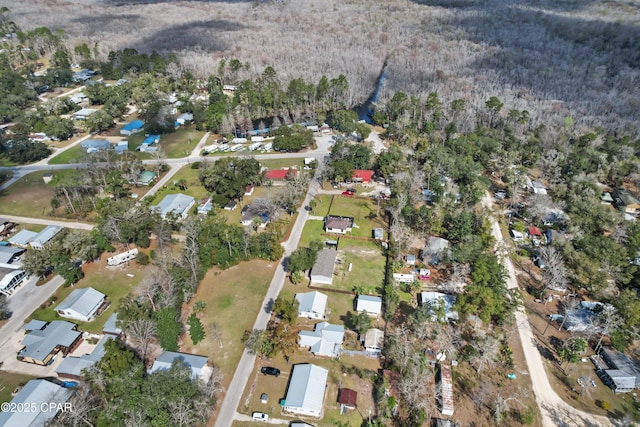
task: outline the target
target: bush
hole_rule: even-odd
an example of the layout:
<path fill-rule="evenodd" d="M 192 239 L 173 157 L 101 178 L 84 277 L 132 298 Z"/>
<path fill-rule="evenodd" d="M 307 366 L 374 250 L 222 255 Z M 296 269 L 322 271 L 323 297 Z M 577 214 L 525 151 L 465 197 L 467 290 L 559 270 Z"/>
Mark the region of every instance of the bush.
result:
<path fill-rule="evenodd" d="M 600 400 L 596 402 L 599 407 L 607 411 L 609 411 L 611 408 L 611 404 L 607 401 L 602 401 Z"/>
<path fill-rule="evenodd" d="M 201 341 L 205 338 L 205 332 L 202 324 L 199 318 L 196 317 L 195 313 L 190 315 L 187 321 L 189 325 L 189 333 L 194 345 L 198 344 Z"/>
<path fill-rule="evenodd" d="M 138 252 L 137 256 L 136 257 L 136 262 L 140 265 L 148 265 L 150 261 L 150 258 L 146 253 L 142 252 Z"/>
<path fill-rule="evenodd" d="M 201 162 L 199 161 L 197 161 L 191 164 L 191 169 L 192 169 L 196 170 L 201 168 Z"/>
<path fill-rule="evenodd" d="M 532 425 L 535 419 L 535 413 L 533 409 L 529 407 L 525 410 L 525 411 L 520 413 L 520 422 L 525 425 Z"/>

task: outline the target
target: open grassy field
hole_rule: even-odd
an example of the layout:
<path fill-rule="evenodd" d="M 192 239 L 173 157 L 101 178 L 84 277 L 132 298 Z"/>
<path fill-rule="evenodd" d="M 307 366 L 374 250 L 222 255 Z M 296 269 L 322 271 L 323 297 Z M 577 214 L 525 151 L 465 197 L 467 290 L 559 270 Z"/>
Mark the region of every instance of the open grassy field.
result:
<path fill-rule="evenodd" d="M 190 165 L 186 165 L 179 170 L 168 184 L 157 192 L 151 204 L 154 205 L 160 202 L 166 195 L 178 192 L 192 196 L 197 200 L 199 200 L 206 196 L 208 192 L 201 184 L 198 178 L 199 176 L 200 170 L 196 169 L 192 169 Z M 173 182 L 178 182 L 183 179 L 186 181 L 187 189 L 185 190 L 178 189 L 177 186 L 173 185 Z"/>
<path fill-rule="evenodd" d="M 86 264 L 82 266 L 85 277 L 72 287 L 60 287 L 54 295 L 55 301 L 46 307 L 39 307 L 29 318 L 47 321 L 62 319 L 53 309 L 75 289 L 88 287 L 92 287 L 106 295 L 111 304 L 101 315 L 91 322 L 84 322 L 72 321 L 78 324 L 78 330 L 101 333 L 104 324 L 111 314 L 116 311 L 119 300 L 133 290 L 142 277 L 144 268 L 134 261 L 120 266 L 112 267 L 107 266 L 106 258 L 114 254 L 103 254 L 99 262 Z"/>
<path fill-rule="evenodd" d="M 205 133 L 204 131 L 197 131 L 194 125 L 187 126 L 182 126 L 174 132 L 161 135 L 159 144 L 159 148 L 167 158 L 178 158 L 187 157 L 193 150 Z M 134 150 L 138 144 L 129 146 Z"/>
<path fill-rule="evenodd" d="M 341 239 L 338 254 L 338 259 L 342 262 L 335 267 L 333 284 L 328 287 L 350 291 L 357 286 L 362 286 L 367 294 L 381 294 L 384 276 L 385 259 L 382 248 L 378 242 Z M 351 264 L 351 271 L 348 270 Z"/>
<path fill-rule="evenodd" d="M 223 271 L 215 269 L 210 269 L 200 284 L 192 301 L 202 301 L 206 303 L 206 310 L 199 315 L 207 335 L 204 341 L 194 346 L 187 335 L 184 339 L 181 351 L 189 353 L 201 354 L 209 357 L 210 362 L 220 367 L 224 375 L 224 385 L 228 386 L 232 378 L 243 351 L 244 347 L 241 340 L 244 331 L 252 328 L 259 310 L 263 310 L 262 303 L 275 269 L 275 263 L 256 260 L 242 263 Z M 212 331 L 212 324 L 217 324 L 220 332 L 220 342 Z"/>
<path fill-rule="evenodd" d="M 44 183 L 42 177 L 49 171 L 41 171 L 32 173 L 21 178 L 8 188 L 0 192 L 0 213 L 12 215 L 25 216 L 39 218 L 50 218 L 46 215 L 51 209 L 50 203 L 54 193 L 53 188 Z"/>
<path fill-rule="evenodd" d="M 296 166 L 300 171 L 304 166 L 304 160 L 301 158 L 289 159 L 286 158 L 282 159 L 274 159 L 262 160 L 260 161 L 261 165 L 269 169 L 275 169 L 290 168 Z"/>
<path fill-rule="evenodd" d="M 316 216 L 320 216 L 325 217 L 329 212 L 329 207 L 331 203 L 332 197 L 333 196 L 325 194 L 315 195 L 314 200 L 316 204 L 311 213 L 312 215 Z"/>
<path fill-rule="evenodd" d="M 79 163 L 86 154 L 85 150 L 79 145 L 68 149 L 60 154 L 55 156 L 48 161 L 49 164 L 66 164 Z"/>
<path fill-rule="evenodd" d="M 13 398 L 12 393 L 19 385 L 24 385 L 30 380 L 36 378 L 31 376 L 23 374 L 19 374 L 3 371 L 0 377 L 0 403 L 9 402 Z"/>

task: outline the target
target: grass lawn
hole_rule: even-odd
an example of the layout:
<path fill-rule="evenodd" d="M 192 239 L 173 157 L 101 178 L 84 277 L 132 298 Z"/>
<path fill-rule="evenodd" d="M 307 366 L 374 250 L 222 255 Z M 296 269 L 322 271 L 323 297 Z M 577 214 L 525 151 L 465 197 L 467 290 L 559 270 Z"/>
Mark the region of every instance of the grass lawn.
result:
<path fill-rule="evenodd" d="M 384 206 L 378 206 L 379 201 L 368 199 L 362 199 L 339 196 L 334 197 L 330 212 L 331 215 L 350 216 L 354 218 L 357 226 L 353 228 L 351 235 L 359 237 L 372 237 L 372 230 L 375 228 L 386 228 L 385 220 L 378 215 L 384 212 Z"/>
<path fill-rule="evenodd" d="M 198 143 L 205 133 L 204 131 L 196 131 L 194 125 L 182 126 L 174 132 L 161 135 L 159 145 L 160 148 L 167 158 L 182 158 L 188 156 Z M 143 135 L 136 145 L 130 145 L 133 149 L 138 146 L 144 137 Z M 132 143 L 130 137 L 130 144 Z"/>
<path fill-rule="evenodd" d="M 311 213 L 312 215 L 316 216 L 320 216 L 325 217 L 329 212 L 329 207 L 331 203 L 332 196 L 324 194 L 325 195 L 316 195 L 313 200 L 316 202 L 316 205 Z"/>
<path fill-rule="evenodd" d="M 145 268 L 135 262 L 115 267 L 107 267 L 106 258 L 114 254 L 103 254 L 99 263 L 89 263 L 82 266 L 85 277 L 72 287 L 60 287 L 54 295 L 55 301 L 45 308 L 39 307 L 29 318 L 47 321 L 64 319 L 55 312 L 54 308 L 75 289 L 88 287 L 92 287 L 106 295 L 111 304 L 101 315 L 91 322 L 84 322 L 72 321 L 78 324 L 78 330 L 101 334 L 105 322 L 116 310 L 120 299 L 130 293 L 141 279 Z M 132 273 L 133 277 L 127 275 Z"/>
<path fill-rule="evenodd" d="M 54 193 L 54 189 L 43 182 L 42 176 L 48 173 L 48 171 L 41 171 L 32 173 L 21 178 L 8 188 L 0 192 L 0 212 L 11 215 L 24 216 L 39 218 L 50 218 L 47 214 L 51 209 L 50 203 Z"/>
<path fill-rule="evenodd" d="M 48 163 L 51 164 L 66 164 L 77 163 L 81 161 L 84 156 L 86 156 L 86 152 L 79 144 L 69 149 L 50 159 Z"/>
<path fill-rule="evenodd" d="M 181 193 L 189 195 L 193 197 L 197 200 L 200 200 L 208 194 L 207 190 L 202 186 L 198 178 L 200 171 L 199 169 L 192 169 L 190 165 L 186 165 L 179 170 L 165 187 L 159 190 L 156 194 L 151 205 L 157 205 L 166 195 L 180 192 Z M 182 179 L 186 180 L 187 190 L 182 190 L 173 185 L 173 181 L 178 182 Z"/>
<path fill-rule="evenodd" d="M 3 371 L 0 377 L 0 403 L 8 402 L 13 399 L 12 392 L 20 385 L 25 385 L 29 380 L 37 378 L 24 374 L 19 374 Z"/>
<path fill-rule="evenodd" d="M 235 266 L 223 271 L 215 269 L 210 269 L 200 284 L 192 301 L 202 301 L 206 303 L 206 309 L 198 315 L 202 322 L 207 335 L 203 341 L 194 346 L 186 333 L 180 351 L 208 356 L 210 362 L 220 367 L 224 377 L 224 386 L 228 387 L 244 349 L 244 345 L 241 341 L 244 331 L 252 328 L 259 310 L 263 309 L 262 302 L 270 283 L 276 266 L 274 262 L 254 260 Z M 212 331 L 212 324 L 217 324 L 220 332 L 219 342 Z"/>
<path fill-rule="evenodd" d="M 384 276 L 385 259 L 382 248 L 377 242 L 341 239 L 338 254 L 338 259 L 343 261 L 335 266 L 333 284 L 328 287 L 350 291 L 352 291 L 355 286 L 363 286 L 366 293 L 373 294 L 381 294 L 381 289 L 383 284 Z M 350 263 L 352 267 L 348 272 Z"/>
<path fill-rule="evenodd" d="M 308 247 L 311 241 L 315 240 L 319 240 L 324 241 L 325 238 L 321 235 L 324 233 L 324 221 L 318 220 L 307 220 L 305 223 L 298 246 L 299 247 Z"/>
<path fill-rule="evenodd" d="M 260 163 L 263 166 L 269 169 L 280 169 L 295 166 L 301 171 L 304 166 L 304 160 L 301 158 L 285 159 L 277 159 L 261 160 Z"/>

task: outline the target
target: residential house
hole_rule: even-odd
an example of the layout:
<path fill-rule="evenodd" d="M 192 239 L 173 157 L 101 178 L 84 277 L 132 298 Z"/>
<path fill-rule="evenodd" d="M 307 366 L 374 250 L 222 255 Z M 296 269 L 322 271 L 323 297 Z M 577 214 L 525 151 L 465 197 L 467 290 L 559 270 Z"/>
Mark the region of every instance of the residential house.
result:
<path fill-rule="evenodd" d="M 179 127 L 180 125 L 184 125 L 193 121 L 193 114 L 189 113 L 182 113 L 176 118 L 175 123 L 176 127 Z"/>
<path fill-rule="evenodd" d="M 138 133 L 142 131 L 144 126 L 144 122 L 141 120 L 134 120 L 128 123 L 120 129 L 120 134 L 122 135 L 129 136 Z"/>
<path fill-rule="evenodd" d="M 171 368 L 172 364 L 176 361 L 187 366 L 191 371 L 191 377 L 194 380 L 199 378 L 206 382 L 209 378 L 211 374 L 211 369 L 207 366 L 208 358 L 204 356 L 168 351 L 164 351 L 154 362 L 148 373 L 153 373 L 162 370 L 167 370 Z"/>
<path fill-rule="evenodd" d="M 311 353 L 317 356 L 339 357 L 344 337 L 344 326 L 340 325 L 334 325 L 327 322 L 321 322 L 314 325 L 314 331 L 308 331 L 304 330 L 299 332 L 299 345 L 302 347 L 309 347 Z"/>
<path fill-rule="evenodd" d="M 78 92 L 69 97 L 69 99 L 70 101 L 76 104 L 80 104 L 88 99 L 88 98 L 85 94 L 81 92 Z"/>
<path fill-rule="evenodd" d="M 547 194 L 547 190 L 542 182 L 535 180 L 533 181 L 532 181 L 530 189 L 533 194 L 540 194 L 545 195 Z"/>
<path fill-rule="evenodd" d="M 298 317 L 306 317 L 309 319 L 318 319 L 323 320 L 327 317 L 325 315 L 327 303 L 327 295 L 316 291 L 311 292 L 295 294 L 295 298 L 299 304 L 298 310 L 299 312 Z"/>
<path fill-rule="evenodd" d="M 537 227 L 533 226 L 531 226 L 527 228 L 527 235 L 534 241 L 538 242 L 542 240 L 543 234 L 541 230 Z"/>
<path fill-rule="evenodd" d="M 15 270 L 7 268 L 0 267 L 0 294 L 7 296 L 11 295 L 16 288 L 22 284 L 24 280 L 28 277 L 26 272 L 22 270 Z"/>
<path fill-rule="evenodd" d="M 145 170 L 140 173 L 137 178 L 135 182 L 136 185 L 149 185 L 155 181 L 157 177 L 157 173 L 153 171 L 149 171 Z"/>
<path fill-rule="evenodd" d="M 11 264 L 17 261 L 19 262 L 20 256 L 27 250 L 23 248 L 4 246 L 0 246 L 0 264 Z"/>
<path fill-rule="evenodd" d="M 640 200 L 628 190 L 623 188 L 617 188 L 614 193 L 614 205 L 620 210 L 627 214 L 637 216 L 640 212 Z"/>
<path fill-rule="evenodd" d="M 602 192 L 601 195 L 600 199 L 602 204 L 612 205 L 614 203 L 614 199 L 611 193 L 612 192 Z"/>
<path fill-rule="evenodd" d="M 349 217 L 330 215 L 325 216 L 325 231 L 329 233 L 344 234 L 351 231 L 354 224 L 354 217 Z"/>
<path fill-rule="evenodd" d="M 264 180 L 278 181 L 282 181 L 294 178 L 298 176 L 299 172 L 297 169 L 291 168 L 284 168 L 286 169 L 273 170 L 269 169 L 265 171 L 264 176 Z"/>
<path fill-rule="evenodd" d="M 39 233 L 24 229 L 9 238 L 9 243 L 12 245 L 22 247 L 27 247 L 30 241 L 38 235 Z"/>
<path fill-rule="evenodd" d="M 298 364 L 293 367 L 289 384 L 282 408 L 286 412 L 296 415 L 314 417 L 319 418 L 322 414 L 324 398 L 327 386 L 328 370 L 324 368 L 310 364 Z"/>
<path fill-rule="evenodd" d="M 160 142 L 160 136 L 158 135 L 147 135 L 141 144 L 144 145 L 149 146 Z"/>
<path fill-rule="evenodd" d="M 420 292 L 418 295 L 418 303 L 422 306 L 428 307 L 432 313 L 432 321 L 444 320 L 451 321 L 457 321 L 459 317 L 458 313 L 452 309 L 456 301 L 456 296 L 454 295 L 446 294 L 438 292 Z M 437 318 L 443 315 L 443 318 L 439 319 Z"/>
<path fill-rule="evenodd" d="M 242 225 L 247 226 L 258 224 L 259 227 L 264 228 L 271 219 L 271 215 L 269 211 L 270 208 L 268 203 L 263 203 L 261 199 L 255 199 L 254 202 L 244 208 L 242 213 L 243 213 L 240 221 Z"/>
<path fill-rule="evenodd" d="M 79 120 L 85 120 L 91 115 L 98 111 L 97 109 L 87 108 L 82 108 L 81 110 L 77 111 L 72 114 L 74 119 Z"/>
<path fill-rule="evenodd" d="M 113 313 L 107 320 L 104 325 L 102 331 L 103 335 L 108 335 L 119 338 L 123 336 L 123 329 L 118 326 L 117 321 L 117 313 Z"/>
<path fill-rule="evenodd" d="M 449 241 L 443 238 L 431 236 L 426 239 L 425 247 L 421 251 L 420 256 L 423 262 L 427 264 L 437 265 L 451 254 L 450 243 Z"/>
<path fill-rule="evenodd" d="M 108 305 L 105 294 L 98 291 L 93 288 L 90 287 L 86 288 L 73 290 L 55 309 L 58 314 L 62 317 L 85 322 L 91 321 L 105 309 Z"/>
<path fill-rule="evenodd" d="M 0 426 L 13 427 L 11 426 L 30 427 L 43 427 L 49 424 L 57 416 L 59 412 L 58 408 L 67 408 L 72 411 L 71 405 L 67 403 L 73 392 L 72 390 L 45 379 L 35 379 L 27 382 L 13 398 L 9 404 L 8 408 L 14 408 L 22 410 L 3 410 L 0 414 Z"/>
<path fill-rule="evenodd" d="M 352 182 L 367 184 L 371 183 L 373 178 L 374 172 L 373 170 L 354 170 L 352 177 Z"/>
<path fill-rule="evenodd" d="M 92 153 L 109 150 L 110 144 L 108 140 L 98 139 L 88 139 L 81 142 L 81 147 L 88 153 Z"/>
<path fill-rule="evenodd" d="M 363 295 L 358 295 L 356 299 L 356 304 L 355 304 L 357 312 L 366 312 L 368 315 L 376 317 L 380 315 L 382 311 L 382 298 L 377 296 Z"/>
<path fill-rule="evenodd" d="M 45 228 L 39 233 L 30 240 L 29 244 L 33 249 L 37 249 L 41 250 L 59 233 L 63 230 L 63 227 L 50 225 Z"/>
<path fill-rule="evenodd" d="M 82 341 L 82 332 L 78 331 L 75 324 L 66 321 L 58 320 L 54 320 L 38 330 L 32 330 L 22 338 L 22 348 L 18 353 L 17 360 L 40 365 L 47 365 L 53 362 L 54 359 L 60 352 L 65 356 L 74 350 Z"/>
<path fill-rule="evenodd" d="M 311 270 L 310 274 L 311 282 L 315 284 L 332 284 L 333 275 L 337 256 L 337 249 L 333 248 L 323 248 L 317 255 L 316 261 Z"/>
<path fill-rule="evenodd" d="M 195 200 L 193 197 L 180 193 L 175 194 L 171 194 L 164 197 L 158 205 L 151 206 L 152 211 L 158 212 L 164 220 L 169 216 L 174 216 L 179 219 L 185 219 L 195 204 Z"/>
<path fill-rule="evenodd" d="M 129 150 L 129 142 L 125 140 L 126 141 L 119 141 L 115 143 L 114 147 L 114 151 L 118 154 L 123 154 Z"/>
<path fill-rule="evenodd" d="M 101 360 L 105 353 L 104 345 L 108 339 L 114 339 L 108 336 L 103 336 L 94 348 L 91 353 L 83 355 L 79 357 L 69 356 L 65 358 L 55 371 L 58 377 L 73 380 L 81 380 L 84 376 L 83 371 L 92 367 L 99 361 Z"/>
<path fill-rule="evenodd" d="M 440 364 L 440 368 L 438 374 L 437 386 L 439 390 L 437 394 L 440 412 L 446 416 L 452 416 L 454 412 L 454 405 L 453 384 L 451 367 L 446 364 Z"/>
<path fill-rule="evenodd" d="M 357 392 L 354 390 L 346 388 L 339 388 L 338 393 L 337 399 L 337 403 L 340 404 L 341 410 L 346 409 L 355 409 L 357 405 Z"/>
<path fill-rule="evenodd" d="M 364 335 L 364 339 L 362 339 L 362 343 L 367 353 L 380 354 L 384 346 L 384 333 L 382 330 L 375 328 L 370 328 Z"/>
<path fill-rule="evenodd" d="M 238 205 L 238 202 L 234 200 L 230 200 L 224 207 L 224 210 L 232 211 L 236 209 Z"/>

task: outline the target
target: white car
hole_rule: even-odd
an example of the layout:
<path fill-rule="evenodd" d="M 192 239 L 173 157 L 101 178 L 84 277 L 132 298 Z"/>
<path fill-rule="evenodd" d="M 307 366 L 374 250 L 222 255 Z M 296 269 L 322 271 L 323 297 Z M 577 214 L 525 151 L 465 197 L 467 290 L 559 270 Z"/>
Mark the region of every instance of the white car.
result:
<path fill-rule="evenodd" d="M 267 414 L 260 412 L 254 412 L 253 411 L 252 416 L 253 421 L 268 421 L 269 417 Z"/>

